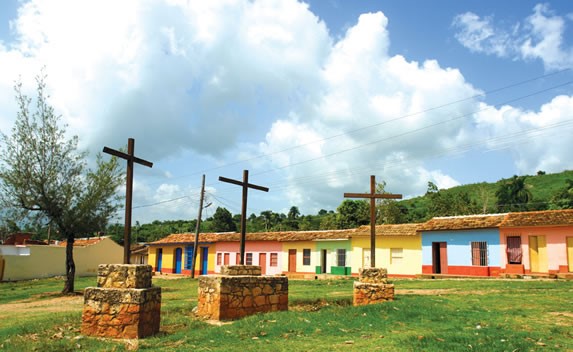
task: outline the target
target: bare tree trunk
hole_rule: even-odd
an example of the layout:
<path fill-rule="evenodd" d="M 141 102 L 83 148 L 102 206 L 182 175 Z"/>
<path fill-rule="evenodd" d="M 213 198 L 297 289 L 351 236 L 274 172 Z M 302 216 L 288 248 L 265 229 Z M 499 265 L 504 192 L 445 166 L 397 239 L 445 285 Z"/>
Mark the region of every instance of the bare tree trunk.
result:
<path fill-rule="evenodd" d="M 66 275 L 64 288 L 62 292 L 64 294 L 70 294 L 74 292 L 75 267 L 73 256 L 73 251 L 74 235 L 67 235 L 66 252 Z"/>

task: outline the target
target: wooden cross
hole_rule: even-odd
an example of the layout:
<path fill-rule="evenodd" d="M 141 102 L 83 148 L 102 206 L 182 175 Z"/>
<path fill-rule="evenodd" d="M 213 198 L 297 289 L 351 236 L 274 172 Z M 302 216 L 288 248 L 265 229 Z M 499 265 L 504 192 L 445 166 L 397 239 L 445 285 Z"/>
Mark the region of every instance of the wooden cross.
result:
<path fill-rule="evenodd" d="M 375 229 L 376 223 L 376 218 L 375 199 L 399 199 L 403 198 L 401 194 L 376 194 L 376 185 L 375 176 L 371 174 L 370 183 L 371 189 L 370 193 L 344 193 L 345 198 L 370 198 L 370 224 L 371 228 L 370 235 L 371 235 L 370 264 L 371 268 L 375 268 L 375 259 L 376 237 Z"/>
<path fill-rule="evenodd" d="M 124 264 L 130 264 L 130 246 L 132 203 L 133 177 L 133 166 L 134 162 L 151 168 L 154 163 L 135 157 L 134 154 L 134 138 L 128 138 L 128 149 L 127 154 L 107 147 L 103 147 L 103 152 L 127 160 L 126 196 L 125 216 L 124 239 L 124 256 L 123 260 Z"/>
<path fill-rule="evenodd" d="M 248 188 L 252 188 L 261 191 L 268 192 L 269 188 L 248 183 L 248 170 L 243 170 L 243 182 L 232 179 L 227 178 L 220 176 L 219 181 L 225 182 L 237 185 L 242 186 L 242 200 L 241 223 L 241 228 L 240 251 L 240 265 L 244 265 L 245 255 L 246 224 L 247 200 Z"/>

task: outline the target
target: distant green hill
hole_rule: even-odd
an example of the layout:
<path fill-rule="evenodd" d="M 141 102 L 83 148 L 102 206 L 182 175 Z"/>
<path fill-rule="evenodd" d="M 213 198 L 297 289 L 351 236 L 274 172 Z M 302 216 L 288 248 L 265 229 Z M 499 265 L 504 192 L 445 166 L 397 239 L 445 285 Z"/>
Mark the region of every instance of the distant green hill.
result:
<path fill-rule="evenodd" d="M 526 180 L 525 182 L 533 196 L 532 207 L 536 209 L 546 209 L 551 199 L 556 192 L 565 187 L 567 178 L 573 180 L 573 170 L 567 170 L 559 173 L 535 175 L 526 175 Z M 439 190 L 447 194 L 453 194 L 466 192 L 472 200 L 476 202 L 485 213 L 497 212 L 495 208 L 496 198 L 494 194 L 504 180 L 503 179 L 493 183 L 486 183 L 486 182 L 456 186 L 449 189 Z M 408 220 L 414 222 L 425 221 L 428 217 L 428 199 L 425 195 L 405 200 L 398 202 L 400 206 L 405 207 L 408 211 Z"/>

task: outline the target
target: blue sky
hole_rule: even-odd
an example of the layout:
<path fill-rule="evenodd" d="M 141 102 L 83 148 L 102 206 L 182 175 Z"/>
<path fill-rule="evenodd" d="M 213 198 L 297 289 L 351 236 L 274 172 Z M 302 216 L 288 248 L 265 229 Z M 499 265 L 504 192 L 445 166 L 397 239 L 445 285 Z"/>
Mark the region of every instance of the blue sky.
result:
<path fill-rule="evenodd" d="M 209 217 L 218 205 L 240 213 L 240 188 L 218 182 L 218 176 L 240 179 L 244 168 L 250 170 L 250 182 L 271 188 L 269 193 L 253 191 L 249 196 L 249 213 L 267 210 L 286 212 L 294 204 L 305 214 L 314 214 L 321 209 L 336 209 L 344 192 L 366 192 L 371 173 L 387 183 L 387 190 L 410 197 L 424 194 L 428 180 L 443 188 L 544 171 L 555 172 L 573 168 L 571 129 L 573 125 L 573 5 L 566 1 L 541 2 L 520 0 L 498 1 L 353 1 L 315 0 L 304 3 L 294 0 L 258 1 L 236 0 L 201 2 L 189 1 L 6 1 L 0 2 L 0 130 L 9 134 L 16 112 L 12 83 L 20 76 L 28 92 L 33 93 L 33 77 L 45 66 L 51 102 L 92 157 L 105 146 L 119 148 L 135 137 L 137 155 L 154 162 L 154 169 L 136 168 L 133 220 L 143 223 L 155 220 L 195 218 L 201 174 L 206 173 L 210 206 L 204 214 Z"/>

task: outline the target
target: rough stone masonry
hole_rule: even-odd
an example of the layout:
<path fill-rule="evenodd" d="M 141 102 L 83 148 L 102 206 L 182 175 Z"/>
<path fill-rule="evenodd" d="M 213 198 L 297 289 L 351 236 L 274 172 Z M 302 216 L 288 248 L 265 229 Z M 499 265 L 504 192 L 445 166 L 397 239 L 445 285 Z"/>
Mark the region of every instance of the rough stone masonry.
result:
<path fill-rule="evenodd" d="M 199 276 L 198 300 L 197 315 L 202 318 L 213 320 L 233 320 L 258 313 L 274 311 L 288 311 L 288 278 L 283 276 L 261 276 L 261 266 L 234 265 L 232 266 L 222 266 L 221 275 Z"/>
<path fill-rule="evenodd" d="M 373 304 L 393 300 L 394 298 L 394 284 L 388 284 L 387 277 L 387 270 L 382 268 L 368 268 L 359 270 L 359 281 L 354 281 L 353 304 L 355 306 Z"/>
<path fill-rule="evenodd" d="M 161 287 L 152 287 L 152 267 L 148 265 L 118 264 L 103 264 L 98 267 L 97 287 L 87 287 L 84 292 L 84 304 L 81 329 L 82 334 L 92 336 L 119 338 L 140 338 L 153 335 L 159 332 L 160 323 Z"/>

